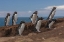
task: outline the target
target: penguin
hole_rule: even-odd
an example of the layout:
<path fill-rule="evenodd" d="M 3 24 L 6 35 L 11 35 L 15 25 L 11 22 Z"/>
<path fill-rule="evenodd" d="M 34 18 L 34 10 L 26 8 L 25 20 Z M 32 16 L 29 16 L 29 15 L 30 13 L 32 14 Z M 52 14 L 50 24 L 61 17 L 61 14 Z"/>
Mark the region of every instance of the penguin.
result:
<path fill-rule="evenodd" d="M 35 26 L 37 32 L 41 32 L 40 29 L 42 21 L 44 18 L 40 17 L 40 19 L 39 17 Z"/>
<path fill-rule="evenodd" d="M 47 25 L 47 28 L 51 29 L 52 25 L 56 22 L 56 19 L 53 19 L 49 21 Z"/>
<path fill-rule="evenodd" d="M 37 20 L 38 16 L 37 15 L 37 11 L 36 11 L 31 15 L 30 19 L 31 17 L 31 23 L 35 24 Z"/>
<path fill-rule="evenodd" d="M 8 26 L 10 21 L 10 13 L 7 13 L 7 16 L 5 18 L 5 26 Z"/>
<path fill-rule="evenodd" d="M 18 31 L 19 35 L 22 35 L 23 32 L 25 27 L 25 22 L 23 21 L 21 21 L 18 27 Z"/>
<path fill-rule="evenodd" d="M 17 19 L 17 12 L 14 12 L 13 16 L 12 17 L 12 25 L 16 25 Z"/>
<path fill-rule="evenodd" d="M 56 7 L 53 7 L 53 8 L 50 14 L 47 19 L 47 20 L 51 20 L 54 16 L 56 11 Z"/>

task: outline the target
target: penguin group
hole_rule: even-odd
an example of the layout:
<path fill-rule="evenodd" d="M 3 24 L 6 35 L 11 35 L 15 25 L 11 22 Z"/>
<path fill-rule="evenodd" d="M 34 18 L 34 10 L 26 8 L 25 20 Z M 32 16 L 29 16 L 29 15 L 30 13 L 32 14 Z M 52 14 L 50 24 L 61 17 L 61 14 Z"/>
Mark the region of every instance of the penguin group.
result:
<path fill-rule="evenodd" d="M 15 11 L 12 17 L 12 25 L 16 25 L 17 19 L 17 12 Z M 10 20 L 10 13 L 7 13 L 7 16 L 5 18 L 5 26 L 9 26 Z"/>
<path fill-rule="evenodd" d="M 40 28 L 42 24 L 42 22 L 44 18 L 42 17 L 38 17 L 38 11 L 36 11 L 30 16 L 31 22 L 35 27 L 33 28 L 35 28 L 34 31 L 41 32 L 40 29 Z M 54 16 L 56 11 L 56 7 L 53 7 L 53 8 L 50 14 L 47 19 L 48 21 L 46 27 L 47 28 L 51 29 L 52 25 L 56 22 L 56 19 L 53 19 Z M 17 30 L 19 35 L 23 35 L 22 34 L 24 30 L 26 25 L 25 26 L 25 21 L 21 21 L 19 25 Z M 14 12 L 12 18 L 12 25 L 16 25 L 17 19 L 18 21 L 17 12 Z M 10 18 L 10 13 L 7 13 L 7 16 L 5 18 L 5 26 L 9 26 Z"/>

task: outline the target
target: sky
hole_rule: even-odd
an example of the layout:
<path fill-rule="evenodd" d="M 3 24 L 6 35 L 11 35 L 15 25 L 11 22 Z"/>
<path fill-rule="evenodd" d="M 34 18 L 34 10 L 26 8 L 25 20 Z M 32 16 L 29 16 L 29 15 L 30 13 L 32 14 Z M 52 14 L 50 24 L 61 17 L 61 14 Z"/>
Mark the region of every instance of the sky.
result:
<path fill-rule="evenodd" d="M 49 15 L 51 11 L 54 6 L 57 7 L 56 11 L 55 16 L 64 16 L 64 0 L 0 0 L 0 17 L 4 17 L 8 14 L 6 13 L 10 13 L 11 15 L 11 17 L 16 10 L 18 14 L 18 17 L 30 17 L 31 15 L 34 11 L 38 11 L 38 16 L 45 17 Z"/>

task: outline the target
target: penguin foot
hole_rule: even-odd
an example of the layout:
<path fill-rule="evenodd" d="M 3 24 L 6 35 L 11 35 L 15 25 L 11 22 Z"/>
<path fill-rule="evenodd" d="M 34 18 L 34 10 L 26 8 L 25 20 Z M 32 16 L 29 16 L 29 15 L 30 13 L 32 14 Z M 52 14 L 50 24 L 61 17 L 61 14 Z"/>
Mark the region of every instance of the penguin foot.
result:
<path fill-rule="evenodd" d="M 48 29 L 53 29 L 51 28 L 50 28 Z"/>
<path fill-rule="evenodd" d="M 38 31 L 39 34 L 41 31 Z"/>

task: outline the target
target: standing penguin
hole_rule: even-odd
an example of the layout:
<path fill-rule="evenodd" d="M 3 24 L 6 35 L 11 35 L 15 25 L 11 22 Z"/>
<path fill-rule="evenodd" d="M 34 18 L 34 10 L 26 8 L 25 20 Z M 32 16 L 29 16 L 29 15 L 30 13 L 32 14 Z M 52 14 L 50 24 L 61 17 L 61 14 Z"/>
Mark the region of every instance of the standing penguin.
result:
<path fill-rule="evenodd" d="M 18 32 L 20 36 L 23 32 L 25 27 L 25 22 L 23 21 L 21 21 L 18 27 Z"/>
<path fill-rule="evenodd" d="M 36 23 L 38 16 L 37 15 L 37 11 L 35 11 L 31 16 L 31 21 L 34 25 Z"/>
<path fill-rule="evenodd" d="M 50 14 L 47 19 L 47 20 L 51 20 L 54 16 L 56 11 L 56 7 L 53 7 L 53 8 Z"/>
<path fill-rule="evenodd" d="M 12 17 L 12 25 L 16 25 L 17 19 L 17 12 L 14 12 L 13 16 Z"/>
<path fill-rule="evenodd" d="M 10 21 L 10 13 L 7 13 L 7 16 L 5 18 L 5 26 L 8 26 Z"/>
<path fill-rule="evenodd" d="M 49 21 L 47 25 L 47 26 L 50 30 L 52 26 L 56 21 L 56 19 L 53 19 Z"/>
<path fill-rule="evenodd" d="M 37 21 L 35 28 L 36 28 L 37 32 L 41 32 L 40 29 L 43 18 L 41 16 Z"/>

